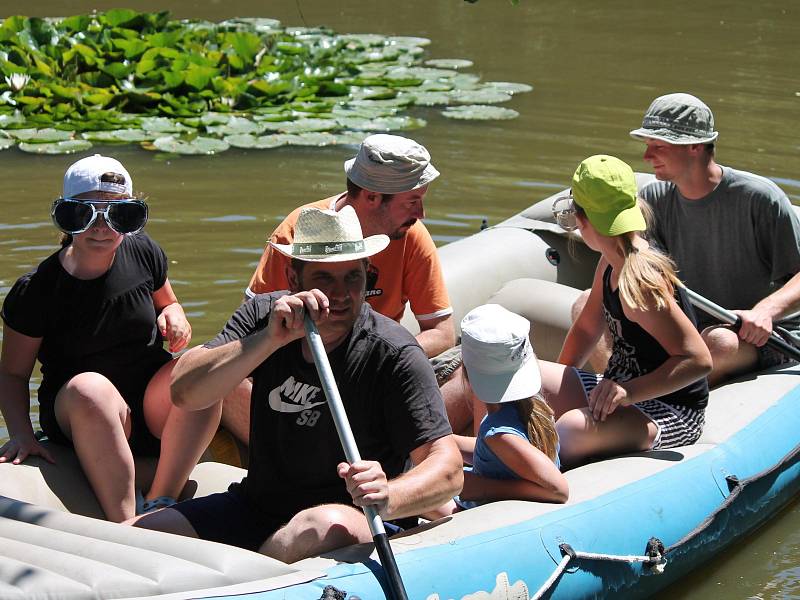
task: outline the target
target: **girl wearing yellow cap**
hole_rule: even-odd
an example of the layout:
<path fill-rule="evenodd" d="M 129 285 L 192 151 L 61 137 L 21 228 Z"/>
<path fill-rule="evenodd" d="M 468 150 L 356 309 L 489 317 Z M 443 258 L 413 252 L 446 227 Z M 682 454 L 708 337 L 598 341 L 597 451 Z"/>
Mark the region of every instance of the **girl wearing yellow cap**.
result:
<path fill-rule="evenodd" d="M 584 160 L 574 173 L 571 197 L 556 203 L 553 210 L 559 224 L 567 230 L 578 229 L 587 245 L 601 254 L 588 299 L 568 334 L 557 362 L 576 369 L 543 368 L 542 372 L 547 398 L 559 416 L 557 425 L 561 446 L 561 461 L 566 465 L 575 465 L 592 456 L 673 447 L 695 443 L 702 432 L 708 389 L 705 377 L 711 368 L 711 357 L 697 329 L 694 313 L 669 257 L 651 247 L 640 233 L 646 229 L 645 219 L 637 202 L 635 174 L 625 162 L 611 156 L 599 155 Z M 612 355 L 602 376 L 579 370 L 607 327 L 612 335 Z"/>

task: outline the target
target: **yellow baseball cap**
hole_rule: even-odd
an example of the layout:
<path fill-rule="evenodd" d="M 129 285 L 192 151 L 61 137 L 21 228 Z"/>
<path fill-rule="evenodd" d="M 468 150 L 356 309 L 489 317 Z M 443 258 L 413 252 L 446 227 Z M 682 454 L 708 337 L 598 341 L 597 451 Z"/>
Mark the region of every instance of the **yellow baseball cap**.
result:
<path fill-rule="evenodd" d="M 645 219 L 637 203 L 637 187 L 634 173 L 631 167 L 620 159 L 606 155 L 595 155 L 584 160 L 577 168 L 572 179 L 572 195 L 576 203 L 583 209 L 594 228 L 601 234 L 607 236 L 614 236 L 633 231 L 642 231 L 646 229 Z"/>

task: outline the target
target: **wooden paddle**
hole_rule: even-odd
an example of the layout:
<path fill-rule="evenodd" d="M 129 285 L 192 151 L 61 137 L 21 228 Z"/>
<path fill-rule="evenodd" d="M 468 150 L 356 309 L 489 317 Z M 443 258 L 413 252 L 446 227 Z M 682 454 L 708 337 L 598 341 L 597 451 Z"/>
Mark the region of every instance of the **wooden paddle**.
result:
<path fill-rule="evenodd" d="M 741 318 L 737 315 L 725 309 L 693 291 L 687 288 L 684 288 L 692 304 L 712 316 L 724 323 L 731 325 L 737 331 L 741 324 Z M 800 361 L 800 350 L 786 341 L 776 333 L 774 331 L 767 340 L 766 344 L 781 353 L 788 358 Z"/>
<path fill-rule="evenodd" d="M 341 444 L 347 461 L 351 464 L 361 459 L 330 365 L 321 337 L 316 326 L 307 313 L 304 322 L 307 337 L 318 373 L 330 408 Z M 367 518 L 375 546 L 388 581 L 392 600 L 407 600 L 407 595 L 381 518 L 374 506 L 365 506 L 363 510 Z"/>

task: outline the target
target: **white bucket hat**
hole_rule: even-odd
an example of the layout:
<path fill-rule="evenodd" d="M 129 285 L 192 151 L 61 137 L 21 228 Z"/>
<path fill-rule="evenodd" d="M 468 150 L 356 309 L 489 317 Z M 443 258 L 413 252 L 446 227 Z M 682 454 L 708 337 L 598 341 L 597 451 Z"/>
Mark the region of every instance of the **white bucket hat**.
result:
<path fill-rule="evenodd" d="M 85 192 L 98 191 L 125 194 L 130 198 L 133 193 L 132 181 L 128 172 L 120 162 L 113 158 L 96 154 L 77 161 L 68 168 L 64 176 L 62 194 L 64 198 L 71 198 Z M 109 177 L 103 177 L 110 173 L 118 176 L 115 181 L 111 181 Z M 121 176 L 122 182 L 118 181 Z"/>
<path fill-rule="evenodd" d="M 392 194 L 410 191 L 426 185 L 439 176 L 439 172 L 432 164 L 430 155 L 427 149 L 413 140 L 399 136 L 386 134 L 374 134 L 364 139 L 356 156 L 344 162 L 344 169 L 349 180 L 364 189 L 374 192 Z"/>
<path fill-rule="evenodd" d="M 469 312 L 461 321 L 463 363 L 473 390 L 479 399 L 486 403 L 497 403 L 513 401 L 532 397 L 541 390 L 541 377 L 537 359 L 529 339 L 530 321 L 496 304 L 487 304 L 478 307 Z"/>
<path fill-rule="evenodd" d="M 370 236 L 365 239 L 356 213 L 352 206 L 347 205 L 338 211 L 308 207 L 301 210 L 296 225 L 292 244 L 278 244 L 270 242 L 271 246 L 284 255 L 304 261 L 321 262 L 339 262 L 362 259 L 374 255 L 387 247 L 390 241 L 388 236 L 382 234 Z"/>

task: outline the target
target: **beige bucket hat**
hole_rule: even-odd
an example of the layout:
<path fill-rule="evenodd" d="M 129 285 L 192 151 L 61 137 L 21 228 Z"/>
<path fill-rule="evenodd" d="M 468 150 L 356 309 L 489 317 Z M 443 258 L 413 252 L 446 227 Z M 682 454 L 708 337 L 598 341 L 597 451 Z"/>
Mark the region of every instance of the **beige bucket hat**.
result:
<path fill-rule="evenodd" d="M 364 238 L 358 217 L 352 206 L 348 205 L 338 211 L 308 207 L 301 210 L 295 228 L 293 244 L 279 244 L 270 242 L 271 246 L 283 255 L 305 261 L 318 262 L 341 262 L 366 258 L 386 249 L 390 241 L 388 236 L 381 234 Z"/>
<path fill-rule="evenodd" d="M 364 139 L 356 156 L 343 164 L 348 179 L 363 189 L 384 194 L 391 194 L 407 192 L 427 185 L 439 176 L 439 171 L 432 165 L 430 155 L 427 149 L 413 140 L 400 136 L 385 134 L 373 134 Z"/>

